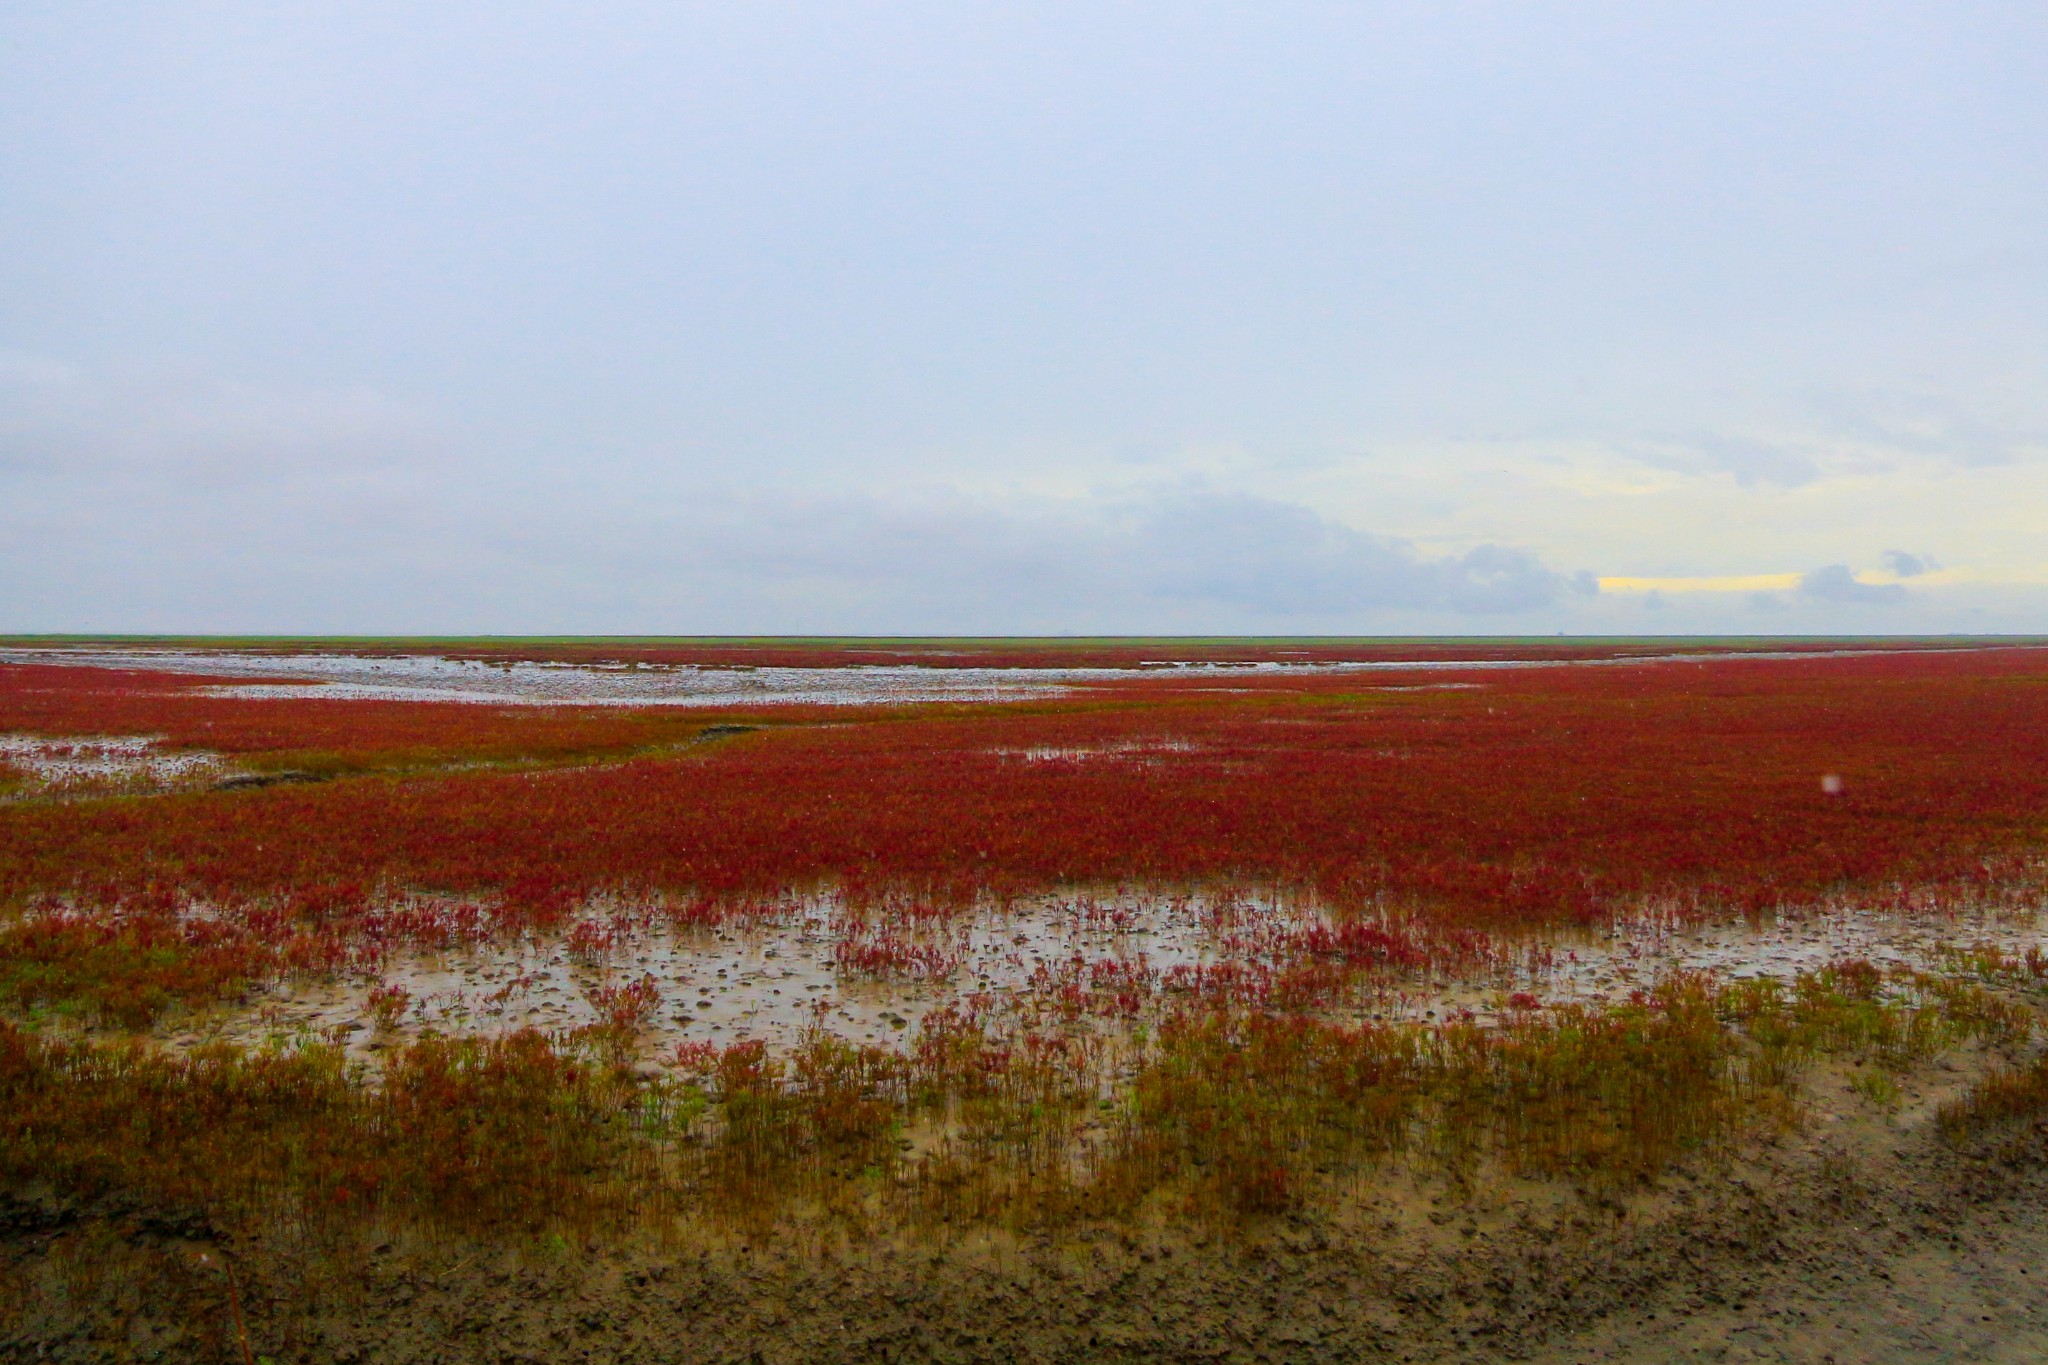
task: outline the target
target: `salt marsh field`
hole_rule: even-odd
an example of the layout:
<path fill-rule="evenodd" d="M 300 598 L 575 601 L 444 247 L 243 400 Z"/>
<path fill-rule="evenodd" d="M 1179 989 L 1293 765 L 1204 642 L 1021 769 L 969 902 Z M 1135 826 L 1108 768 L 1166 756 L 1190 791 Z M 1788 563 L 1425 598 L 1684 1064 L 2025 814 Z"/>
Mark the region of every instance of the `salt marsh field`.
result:
<path fill-rule="evenodd" d="M 1889 647 L 1298 645 L 681 644 L 378 648 L 9 644 L 0 655 L 0 1149 L 15 1233 L 2 1266 L 36 1340 L 56 1329 L 203 1358 L 234 1320 L 259 1349 L 341 1360 L 374 1339 L 426 1359 L 480 1312 L 526 1343 L 564 1331 L 559 1302 L 644 1352 L 675 1354 L 643 1333 L 759 1284 L 799 1310 L 779 1327 L 734 1306 L 681 1358 L 715 1360 L 753 1340 L 837 1359 L 1087 1358 L 1109 1326 L 1135 1357 L 1349 1358 L 1377 1348 L 1451 1358 L 1563 1359 L 1642 1303 L 1662 1322 L 1716 1322 L 1705 1292 L 1807 1302 L 1776 1265 L 1801 1256 L 1855 1294 L 1898 1281 L 1933 1233 L 1859 1240 L 1855 1218 L 2042 1245 L 2048 1008 L 2048 654 L 1951 640 Z M 1915 1302 L 2015 1342 L 2047 1328 L 2010 1283 L 2011 1247 L 1994 1265 L 1924 1267 Z M 1229 1344 L 1256 1265 L 1309 1297 L 1318 1327 L 1270 1303 L 1245 1320 L 1256 1346 Z M 1835 1334 L 1779 1332 L 1785 1354 L 1892 1330 L 1868 1312 Z M 1639 1311 L 1615 1350 L 1671 1342 Z M 123 1308 L 114 1284 L 150 1284 L 151 1309 Z"/>

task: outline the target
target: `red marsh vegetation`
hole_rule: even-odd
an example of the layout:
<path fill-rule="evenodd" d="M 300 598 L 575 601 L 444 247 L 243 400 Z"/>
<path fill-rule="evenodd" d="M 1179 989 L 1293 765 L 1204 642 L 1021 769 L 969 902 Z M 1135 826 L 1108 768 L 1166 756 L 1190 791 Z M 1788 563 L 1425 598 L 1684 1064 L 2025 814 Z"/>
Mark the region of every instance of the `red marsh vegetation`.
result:
<path fill-rule="evenodd" d="M 1241 1217 L 1308 1208 L 1379 1164 L 1409 1154 L 1461 1182 L 1479 1165 L 1616 1185 L 1796 1116 L 1798 1074 L 1820 1057 L 1869 1068 L 1872 1105 L 1906 1068 L 1966 1044 L 2015 1063 L 1943 1113 L 1954 1134 L 2038 1112 L 2041 1071 L 2025 1058 L 2047 958 L 1989 955 L 1951 976 L 1843 961 L 1777 983 L 1675 976 L 1608 1006 L 1509 998 L 1494 1020 L 1386 1021 L 1332 1013 L 1353 981 L 1485 957 L 1489 939 L 1594 924 L 1648 907 L 1699 918 L 1795 910 L 1851 898 L 1912 913 L 2034 894 L 2048 808 L 2048 652 L 1980 649 L 1835 657 L 1616 662 L 1491 670 L 1132 677 L 1030 704 L 709 713 L 215 696 L 204 679 L 45 666 L 0 666 L 0 730 L 49 736 L 130 734 L 333 781 L 0 805 L 0 1165 L 7 1177 L 313 1225 L 374 1213 L 476 1225 L 587 1225 L 610 1217 L 761 1218 L 803 1202 L 851 1216 L 1023 1222 L 1181 1210 Z M 955 970 L 954 950 L 908 930 L 1009 899 L 1120 888 L 1144 894 L 1287 899 L 1321 916 L 1245 929 L 1237 959 L 1164 973 L 1132 959 L 1044 963 L 1009 1004 L 983 994 L 929 1013 L 899 1047 L 855 1043 L 816 1029 L 792 1049 L 691 1041 L 650 1067 L 643 1035 L 663 1001 L 587 914 L 594 901 L 701 926 L 822 892 L 850 914 L 838 966 L 851 977 L 922 980 Z M 196 1018 L 266 981 L 374 969 L 385 952 L 507 935 L 567 935 L 577 956 L 605 965 L 590 1026 L 487 1037 L 394 1037 L 368 1067 L 331 1037 L 172 1049 L 139 1036 L 168 1014 Z M 402 989 L 385 986 L 365 1006 L 381 1039 L 406 1011 Z"/>
<path fill-rule="evenodd" d="M 1338 910 L 1389 909 L 1488 929 L 1593 921 L 1655 897 L 1708 914 L 1804 904 L 1847 893 L 1885 898 L 2009 879 L 2039 846 L 2048 807 L 2048 653 L 1986 652 L 1554 667 L 1459 674 L 1456 688 L 1441 674 L 1261 676 L 1218 692 L 1212 682 L 1141 677 L 1065 702 L 832 715 L 788 712 L 769 730 L 734 735 L 700 713 L 210 697 L 186 678 L 103 687 L 95 670 L 0 669 L 0 725 L 39 732 L 147 733 L 260 761 L 327 755 L 330 770 L 404 760 L 441 767 L 407 776 L 106 802 L 14 803 L 0 809 L 0 900 L 17 905 L 52 896 L 94 905 L 165 891 L 224 905 L 355 902 L 415 891 L 547 906 L 609 892 L 718 902 L 832 888 L 852 900 L 922 898 L 945 906 L 1070 888 L 1232 886 L 1300 893 Z M 465 763 L 622 756 L 551 771 L 504 771 Z M 635 758 L 645 747 L 679 744 L 716 724 L 722 739 Z"/>

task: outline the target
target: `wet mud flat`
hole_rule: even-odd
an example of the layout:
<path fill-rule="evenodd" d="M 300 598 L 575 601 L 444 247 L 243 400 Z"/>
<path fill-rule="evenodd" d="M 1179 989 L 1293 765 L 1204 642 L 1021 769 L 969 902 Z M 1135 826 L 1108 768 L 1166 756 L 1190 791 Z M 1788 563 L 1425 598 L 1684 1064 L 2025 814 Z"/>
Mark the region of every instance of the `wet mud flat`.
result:
<path fill-rule="evenodd" d="M 827 901 L 798 901 L 773 918 L 715 928 L 679 929 L 613 915 L 586 922 L 605 950 L 578 950 L 574 934 L 396 955 L 375 973 L 276 983 L 240 1009 L 171 1025 L 160 1041 L 181 1049 L 212 1041 L 278 1046 L 313 1037 L 342 1040 L 353 1058 L 367 1063 L 388 1045 L 427 1034 L 500 1036 L 527 1027 L 558 1033 L 595 1024 L 605 988 L 644 981 L 656 994 L 640 1033 L 639 1052 L 650 1070 L 670 1069 L 678 1043 L 759 1041 L 781 1051 L 815 1030 L 858 1044 L 897 1046 L 914 1042 L 927 1014 L 974 1001 L 1000 1015 L 1028 1019 L 1070 974 L 1099 965 L 1160 977 L 1251 960 L 1270 936 L 1328 922 L 1313 906 L 1106 893 L 1096 897 L 1039 899 L 980 909 L 906 932 L 899 942 L 931 954 L 906 972 L 860 971 L 858 953 L 875 929 Z M 1725 980 L 1787 979 L 1833 962 L 1858 959 L 1885 968 L 1954 971 L 1960 956 L 1976 951 L 2021 955 L 2048 951 L 2048 920 L 2033 912 L 1897 914 L 1848 905 L 1779 918 L 1690 923 L 1657 912 L 1616 920 L 1605 928 L 1504 940 L 1462 970 L 1396 972 L 1368 982 L 1325 1015 L 1349 1021 L 1495 1020 L 1504 1001 L 1520 992 L 1545 1002 L 1608 1006 L 1678 970 Z M 378 1020 L 372 993 L 396 989 L 403 1003 Z"/>
<path fill-rule="evenodd" d="M 350 1054 L 364 1060 L 384 1045 L 425 1033 L 500 1035 L 527 1027 L 555 1033 L 591 1025 L 600 1018 L 599 992 L 622 983 L 650 983 L 660 1001 L 644 1021 L 639 1047 L 649 1066 L 664 1066 L 678 1042 L 760 1042 L 782 1050 L 816 1029 L 856 1043 L 897 1044 L 914 1039 L 925 1014 L 977 997 L 1000 1007 L 1026 1000 L 1047 969 L 1076 960 L 1126 962 L 1159 971 L 1216 962 L 1227 953 L 1210 907 L 1190 898 L 1129 897 L 1079 901 L 1046 897 L 908 929 L 880 929 L 826 901 L 801 901 L 772 917 L 714 928 L 675 928 L 616 915 L 592 917 L 582 941 L 603 940 L 602 952 L 579 948 L 577 933 L 398 955 L 375 973 L 277 984 L 239 1011 L 188 1023 L 165 1040 L 181 1048 L 217 1038 L 252 1045 L 312 1036 L 345 1038 Z M 920 954 L 879 973 L 860 968 L 860 952 L 880 940 L 897 954 Z M 370 996 L 397 989 L 405 1004 L 377 1028 Z"/>
<path fill-rule="evenodd" d="M 1803 1124 L 1753 1151 L 1687 1163 L 1639 1190 L 1593 1194 L 1554 1182 L 1497 1180 L 1454 1189 L 1424 1172 L 1389 1171 L 1323 1210 L 1232 1226 L 1174 1220 L 1023 1235 L 991 1229 L 884 1232 L 790 1222 L 657 1239 L 627 1236 L 533 1245 L 388 1230 L 325 1246 L 228 1236 L 192 1214 L 16 1197 L 0 1208 L 0 1356 L 23 1360 L 858 1362 L 1138 1361 L 1784 1361 L 2030 1361 L 2048 1357 L 2048 1125 L 2020 1125 L 1956 1146 L 1938 1140 L 1926 1115 L 1970 1080 L 1970 1065 L 1949 1063 L 1913 1079 L 1918 1101 L 1889 1117 L 1856 1112 L 1841 1077 L 1817 1079 Z"/>

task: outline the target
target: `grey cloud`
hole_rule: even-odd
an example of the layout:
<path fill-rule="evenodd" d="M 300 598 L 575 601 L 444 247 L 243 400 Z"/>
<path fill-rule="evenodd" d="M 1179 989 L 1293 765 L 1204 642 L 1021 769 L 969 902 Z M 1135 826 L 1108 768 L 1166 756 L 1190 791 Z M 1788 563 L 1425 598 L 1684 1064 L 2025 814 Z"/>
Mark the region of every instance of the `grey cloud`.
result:
<path fill-rule="evenodd" d="M 268 391 L 202 376 L 109 377 L 16 358 L 0 375 L 0 580 L 18 585 L 0 628 L 555 630 L 1207 630 L 1431 628 L 1545 608 L 1588 589 L 1525 549 L 1491 543 L 1444 554 L 1340 524 L 1299 503 L 1165 485 L 1066 499 L 931 489 L 862 494 L 708 482 L 680 468 L 585 459 L 540 476 L 506 481 L 459 442 L 436 440 L 429 424 L 373 393 Z"/>
<path fill-rule="evenodd" d="M 1797 591 L 1803 597 L 1824 603 L 1847 605 L 1886 605 L 1901 602 L 1907 597 L 1906 589 L 1896 584 L 1871 585 L 1858 582 L 1847 565 L 1836 564 L 1815 569 L 1802 576 Z"/>
<path fill-rule="evenodd" d="M 2036 426 L 1986 414 L 1961 401 L 1935 395 L 1893 394 L 1818 398 L 1815 404 L 1827 424 L 1844 436 L 1867 445 L 1971 468 L 1995 467 L 2048 453 L 2048 433 Z"/>
<path fill-rule="evenodd" d="M 1566 590 L 1567 580 L 1523 550 L 1486 544 L 1454 556 L 1427 558 L 1402 541 L 1365 533 L 1323 519 L 1304 506 L 1244 496 L 1168 496 L 1158 501 L 1114 509 L 1097 551 L 1161 595 L 1206 600 L 1283 615 L 1395 608 L 1486 614 L 1526 610 L 1553 602 Z"/>
<path fill-rule="evenodd" d="M 982 608 L 1002 619 L 1087 621 L 1109 617 L 1137 628 L 1150 618 L 1184 621 L 1368 623 L 1385 612 L 1481 616 L 1536 610 L 1584 588 L 1584 581 L 1554 571 L 1525 549 L 1490 545 L 1433 557 L 1398 539 L 1373 535 L 1325 519 L 1302 505 L 1254 497 L 1165 491 L 1111 498 L 996 501 L 941 494 L 906 500 L 749 497 L 724 504 L 713 519 L 685 513 L 682 526 L 642 529 L 637 554 L 648 562 L 671 558 L 681 533 L 694 571 L 744 577 L 757 585 L 858 585 L 868 596 L 968 619 Z"/>
<path fill-rule="evenodd" d="M 1882 551 L 1881 559 L 1889 571 L 1900 578 L 1916 577 L 1939 568 L 1939 564 L 1930 556 L 1921 556 L 1894 549 Z"/>

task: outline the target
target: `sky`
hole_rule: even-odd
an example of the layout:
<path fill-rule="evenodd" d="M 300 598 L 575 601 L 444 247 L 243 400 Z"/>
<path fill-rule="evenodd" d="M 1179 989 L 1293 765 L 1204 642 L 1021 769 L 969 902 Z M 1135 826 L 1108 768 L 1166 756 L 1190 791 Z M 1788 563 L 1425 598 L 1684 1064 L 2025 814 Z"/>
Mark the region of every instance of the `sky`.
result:
<path fill-rule="evenodd" d="M 1967 0 L 1510 0 L 947 3 L 294 0 L 16 0 L 0 9 L 0 631 L 560 633 L 2048 633 L 2048 5 Z"/>

